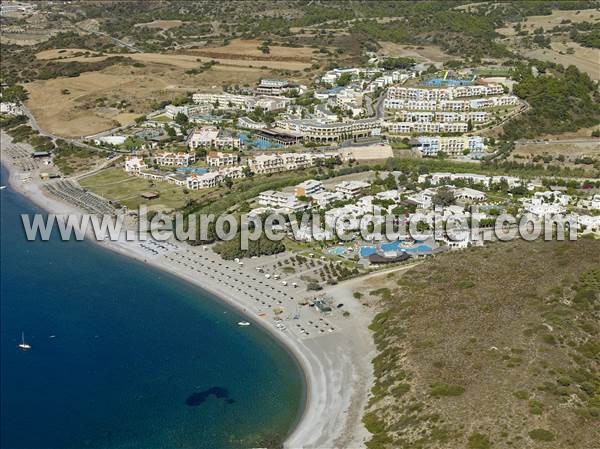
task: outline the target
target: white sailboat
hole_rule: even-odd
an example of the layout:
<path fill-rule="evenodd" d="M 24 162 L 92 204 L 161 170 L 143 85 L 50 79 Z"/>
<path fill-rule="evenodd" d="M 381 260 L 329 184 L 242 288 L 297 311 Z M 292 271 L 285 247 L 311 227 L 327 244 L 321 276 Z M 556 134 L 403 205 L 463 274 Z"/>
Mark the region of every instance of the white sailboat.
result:
<path fill-rule="evenodd" d="M 250 326 L 250 323 L 246 321 L 241 321 L 237 323 L 239 324 L 237 325 L 242 326 Z"/>
<path fill-rule="evenodd" d="M 32 348 L 31 347 L 31 346 L 25 342 L 24 335 L 23 331 L 22 333 L 22 337 L 21 342 L 18 346 L 21 350 L 26 351 Z"/>

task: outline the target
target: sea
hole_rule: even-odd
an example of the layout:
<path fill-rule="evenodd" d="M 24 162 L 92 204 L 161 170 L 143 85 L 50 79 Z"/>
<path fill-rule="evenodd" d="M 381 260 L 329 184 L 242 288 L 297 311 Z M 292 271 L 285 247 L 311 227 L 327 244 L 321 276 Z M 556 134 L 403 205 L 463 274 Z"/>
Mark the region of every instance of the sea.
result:
<path fill-rule="evenodd" d="M 2 448 L 56 449 L 69 448 L 160 448 L 229 449 L 272 446 L 283 440 L 296 425 L 305 406 L 306 388 L 303 374 L 296 360 L 282 345 L 258 325 L 238 326 L 238 321 L 249 320 L 205 291 L 166 273 L 87 241 L 60 241 L 55 233 L 49 241 L 26 241 L 20 215 L 42 213 L 39 209 L 9 187 L 0 191 L 1 217 L 0 336 L 0 444 Z M 18 348 L 22 334 L 32 349 L 24 352 Z M 7 172 L 2 167 L 1 184 L 7 185 Z"/>

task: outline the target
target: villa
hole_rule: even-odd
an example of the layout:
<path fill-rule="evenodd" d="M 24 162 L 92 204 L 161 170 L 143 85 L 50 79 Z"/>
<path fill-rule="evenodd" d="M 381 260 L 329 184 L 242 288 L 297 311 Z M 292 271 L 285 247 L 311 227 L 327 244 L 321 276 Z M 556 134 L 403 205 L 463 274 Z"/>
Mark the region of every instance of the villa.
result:
<path fill-rule="evenodd" d="M 486 148 L 483 137 L 477 136 L 445 137 L 434 136 L 421 136 L 412 141 L 412 146 L 413 150 L 417 151 L 423 156 L 437 156 L 440 151 L 451 156 L 461 156 L 466 149 L 470 152 L 483 152 Z"/>
<path fill-rule="evenodd" d="M 273 190 L 270 190 L 259 193 L 258 203 L 264 206 L 271 206 L 279 209 L 283 209 L 292 212 L 298 212 L 306 209 L 310 206 L 305 202 L 299 201 L 294 194 L 274 191 Z"/>
<path fill-rule="evenodd" d="M 126 159 L 124 167 L 126 172 L 132 174 L 139 174 L 141 170 L 146 170 L 148 167 L 146 163 L 144 162 L 143 158 L 133 156 Z"/>
<path fill-rule="evenodd" d="M 238 154 L 225 153 L 214 151 L 208 151 L 206 158 L 207 165 L 210 167 L 216 167 L 233 166 L 238 164 L 239 160 Z"/>
<path fill-rule="evenodd" d="M 187 153 L 181 152 L 177 153 L 169 152 L 164 152 L 156 155 L 154 159 L 156 164 L 163 166 L 175 166 L 186 167 L 195 161 L 195 154 L 191 153 Z"/>
<path fill-rule="evenodd" d="M 311 197 L 316 194 L 320 193 L 324 190 L 323 185 L 321 181 L 314 180 L 310 179 L 312 180 L 307 180 L 299 184 L 295 188 L 295 195 L 298 197 L 303 196 L 307 197 Z"/>
<path fill-rule="evenodd" d="M 196 129 L 189 134 L 187 141 L 187 145 L 193 150 L 200 147 L 213 148 L 240 148 L 241 144 L 239 137 L 233 137 L 228 135 L 224 135 L 216 126 L 208 126 L 198 129 Z"/>
<path fill-rule="evenodd" d="M 371 186 L 368 182 L 360 181 L 343 181 L 335 186 L 335 191 L 341 194 L 347 198 L 351 198 L 355 196 L 362 190 Z"/>

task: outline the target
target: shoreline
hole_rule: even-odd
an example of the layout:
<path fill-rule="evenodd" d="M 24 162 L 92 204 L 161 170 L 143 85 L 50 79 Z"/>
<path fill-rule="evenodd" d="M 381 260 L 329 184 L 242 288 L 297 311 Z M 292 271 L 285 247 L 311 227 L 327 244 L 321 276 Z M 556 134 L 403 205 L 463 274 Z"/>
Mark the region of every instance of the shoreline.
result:
<path fill-rule="evenodd" d="M 295 360 L 302 372 L 305 380 L 305 397 L 303 410 L 287 437 L 283 446 L 289 449 L 328 448 L 361 449 L 370 435 L 361 422 L 373 378 L 371 361 L 375 354 L 375 348 L 368 327 L 374 313 L 352 302 L 351 292 L 346 284 L 327 288 L 324 292 L 352 308 L 351 318 L 339 319 L 334 333 L 305 338 L 289 329 L 283 332 L 267 321 L 261 309 L 242 294 L 234 295 L 219 282 L 212 282 L 207 276 L 201 277 L 178 266 L 165 257 L 148 257 L 141 248 L 138 241 L 98 241 L 94 238 L 87 238 L 99 246 L 129 257 L 175 276 L 209 293 L 217 301 L 221 301 L 246 316 L 276 339 Z M 50 213 L 65 214 L 81 214 L 81 210 L 72 205 L 45 194 L 36 170 L 30 172 L 30 180 L 24 183 L 19 177 L 24 174 L 6 160 L 3 152 L 2 163 L 9 175 L 8 185 L 37 206 Z M 208 250 L 188 245 L 180 245 L 178 249 L 188 257 L 207 256 L 215 266 L 218 256 Z"/>

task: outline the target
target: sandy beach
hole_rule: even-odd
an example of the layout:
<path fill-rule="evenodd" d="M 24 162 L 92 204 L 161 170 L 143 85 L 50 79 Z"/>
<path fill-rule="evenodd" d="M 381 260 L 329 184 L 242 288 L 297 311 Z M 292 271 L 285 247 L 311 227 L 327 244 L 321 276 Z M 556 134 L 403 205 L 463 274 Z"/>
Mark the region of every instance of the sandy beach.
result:
<path fill-rule="evenodd" d="M 124 229 L 118 241 L 90 239 L 101 246 L 173 274 L 211 293 L 221 300 L 243 312 L 253 325 L 260 325 L 281 342 L 296 358 L 305 374 L 307 389 L 306 405 L 302 418 L 285 442 L 285 448 L 354 449 L 362 448 L 369 435 L 361 421 L 372 381 L 371 361 L 376 353 L 368 327 L 374 312 L 363 306 L 352 297 L 352 284 L 363 280 L 357 279 L 326 288 L 321 294 L 327 295 L 336 304 L 342 304 L 347 316 L 335 308 L 331 314 L 321 314 L 313 307 L 301 305 L 310 296 L 302 286 L 283 285 L 285 277 L 275 279 L 264 275 L 279 257 L 283 258 L 290 255 L 269 256 L 245 261 L 243 265 L 232 261 L 224 261 L 208 247 L 187 245 L 176 242 L 135 241 L 125 240 Z M 2 163 L 9 172 L 9 188 L 14 189 L 48 212 L 59 214 L 80 214 L 84 211 L 49 194 L 43 189 L 44 181 L 40 180 L 39 173 L 43 166 L 24 173 L 4 151 L 12 144 L 9 137 L 2 133 Z"/>

